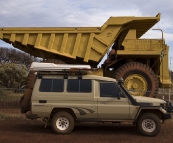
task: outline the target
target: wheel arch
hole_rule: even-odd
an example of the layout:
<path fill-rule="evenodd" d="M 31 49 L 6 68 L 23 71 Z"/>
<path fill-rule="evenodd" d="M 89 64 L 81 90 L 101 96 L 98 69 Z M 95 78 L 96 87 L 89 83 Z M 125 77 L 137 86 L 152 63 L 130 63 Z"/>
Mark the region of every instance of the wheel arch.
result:
<path fill-rule="evenodd" d="M 135 119 L 134 123 L 137 123 L 137 120 L 143 115 L 147 113 L 151 113 L 155 115 L 160 119 L 163 119 L 163 115 L 161 111 L 157 109 L 141 109 L 138 113 Z"/>
<path fill-rule="evenodd" d="M 68 113 L 72 115 L 74 119 L 75 120 L 76 120 L 76 116 L 74 112 L 71 108 L 53 108 L 50 115 L 50 119 L 52 119 L 53 116 L 57 113 L 63 111 Z"/>

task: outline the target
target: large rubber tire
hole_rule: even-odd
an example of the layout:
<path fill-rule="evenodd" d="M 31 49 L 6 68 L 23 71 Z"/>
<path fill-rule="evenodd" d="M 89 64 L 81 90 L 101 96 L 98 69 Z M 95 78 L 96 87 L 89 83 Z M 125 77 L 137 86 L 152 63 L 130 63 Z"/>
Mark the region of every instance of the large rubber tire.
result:
<path fill-rule="evenodd" d="M 141 115 L 138 120 L 137 123 L 137 127 L 140 133 L 145 136 L 155 136 L 159 133 L 161 129 L 161 125 L 160 120 L 155 114 L 150 113 L 146 113 L 142 115 Z"/>
<path fill-rule="evenodd" d="M 70 133 L 73 129 L 74 127 L 74 122 L 75 124 L 74 119 L 72 116 L 72 115 L 67 112 L 63 111 L 61 111 L 54 115 L 51 121 L 51 126 L 54 132 L 58 134 L 66 134 Z"/>
<path fill-rule="evenodd" d="M 27 88 L 32 89 L 33 89 L 36 78 L 36 76 L 35 71 L 30 71 L 28 75 L 27 82 Z"/>
<path fill-rule="evenodd" d="M 21 98 L 19 104 L 21 109 L 21 113 L 25 113 L 31 110 L 31 101 L 32 89 L 30 89 L 28 88 L 25 93 Z"/>
<path fill-rule="evenodd" d="M 159 84 L 158 84 L 159 82 L 157 77 L 151 68 L 144 64 L 136 62 L 129 62 L 131 63 L 127 63 L 118 68 L 115 72 L 115 74 L 114 78 L 118 80 L 121 78 L 125 79 L 124 80 L 124 86 L 132 95 L 137 96 L 141 96 L 156 97 L 158 92 Z"/>

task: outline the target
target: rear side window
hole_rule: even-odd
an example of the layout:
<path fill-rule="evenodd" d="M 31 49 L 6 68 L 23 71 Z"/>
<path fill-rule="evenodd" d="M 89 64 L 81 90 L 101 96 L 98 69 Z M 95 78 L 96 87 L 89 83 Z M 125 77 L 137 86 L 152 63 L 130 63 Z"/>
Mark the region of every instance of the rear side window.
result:
<path fill-rule="evenodd" d="M 64 79 L 53 79 L 52 88 L 52 92 L 63 92 L 64 90 Z"/>
<path fill-rule="evenodd" d="M 64 79 L 42 79 L 41 82 L 39 90 L 41 92 L 63 92 L 64 90 Z"/>
<path fill-rule="evenodd" d="M 51 92 L 52 80 L 53 79 L 42 79 L 41 82 L 39 90 L 41 92 Z"/>
<path fill-rule="evenodd" d="M 92 91 L 91 84 L 92 86 L 91 81 L 92 80 L 86 79 L 68 79 L 67 88 L 67 92 L 81 92 L 88 93 Z"/>

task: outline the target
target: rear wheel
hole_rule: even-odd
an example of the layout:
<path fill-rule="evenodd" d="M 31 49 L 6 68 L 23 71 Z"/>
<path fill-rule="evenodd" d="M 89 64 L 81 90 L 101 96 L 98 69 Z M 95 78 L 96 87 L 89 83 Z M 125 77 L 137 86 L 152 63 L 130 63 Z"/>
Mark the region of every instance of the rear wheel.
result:
<path fill-rule="evenodd" d="M 74 126 L 74 119 L 68 112 L 62 111 L 60 112 L 59 112 L 53 116 L 51 123 L 52 129 L 53 129 L 55 133 L 63 134 L 67 134 L 69 133 L 73 130 Z"/>
<path fill-rule="evenodd" d="M 125 64 L 124 65 L 120 67 L 115 71 L 115 75 L 114 77 L 118 80 L 122 77 L 124 80 L 124 86 L 132 95 L 137 96 L 143 96 L 156 97 L 156 96 L 158 92 L 158 79 L 152 69 L 146 65 L 141 63 L 136 62 L 133 62 Z"/>
<path fill-rule="evenodd" d="M 142 115 L 141 115 L 138 120 L 137 123 L 137 127 L 139 131 L 142 135 L 149 136 L 155 136 L 159 133 L 161 128 L 161 124 L 159 118 L 155 115 L 151 113 L 147 113 Z"/>

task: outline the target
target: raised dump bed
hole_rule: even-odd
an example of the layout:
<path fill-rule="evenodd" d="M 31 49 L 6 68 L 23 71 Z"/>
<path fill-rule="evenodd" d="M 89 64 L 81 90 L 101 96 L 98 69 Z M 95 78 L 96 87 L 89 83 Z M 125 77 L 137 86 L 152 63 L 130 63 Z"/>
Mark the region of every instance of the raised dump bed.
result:
<path fill-rule="evenodd" d="M 41 28 L 37 27 L 27 28 L 0 28 L 0 39 L 6 42 L 11 44 L 15 47 L 32 55 L 40 57 L 47 59 L 54 58 L 60 59 L 68 63 L 78 62 L 81 63 L 89 63 L 92 65 L 97 65 L 102 59 L 112 45 L 116 42 L 117 46 L 120 46 L 126 35 L 130 29 L 136 29 L 136 38 L 139 38 L 160 20 L 160 13 L 154 17 L 111 17 L 100 27 L 62 27 L 56 28 L 58 27 Z"/>

